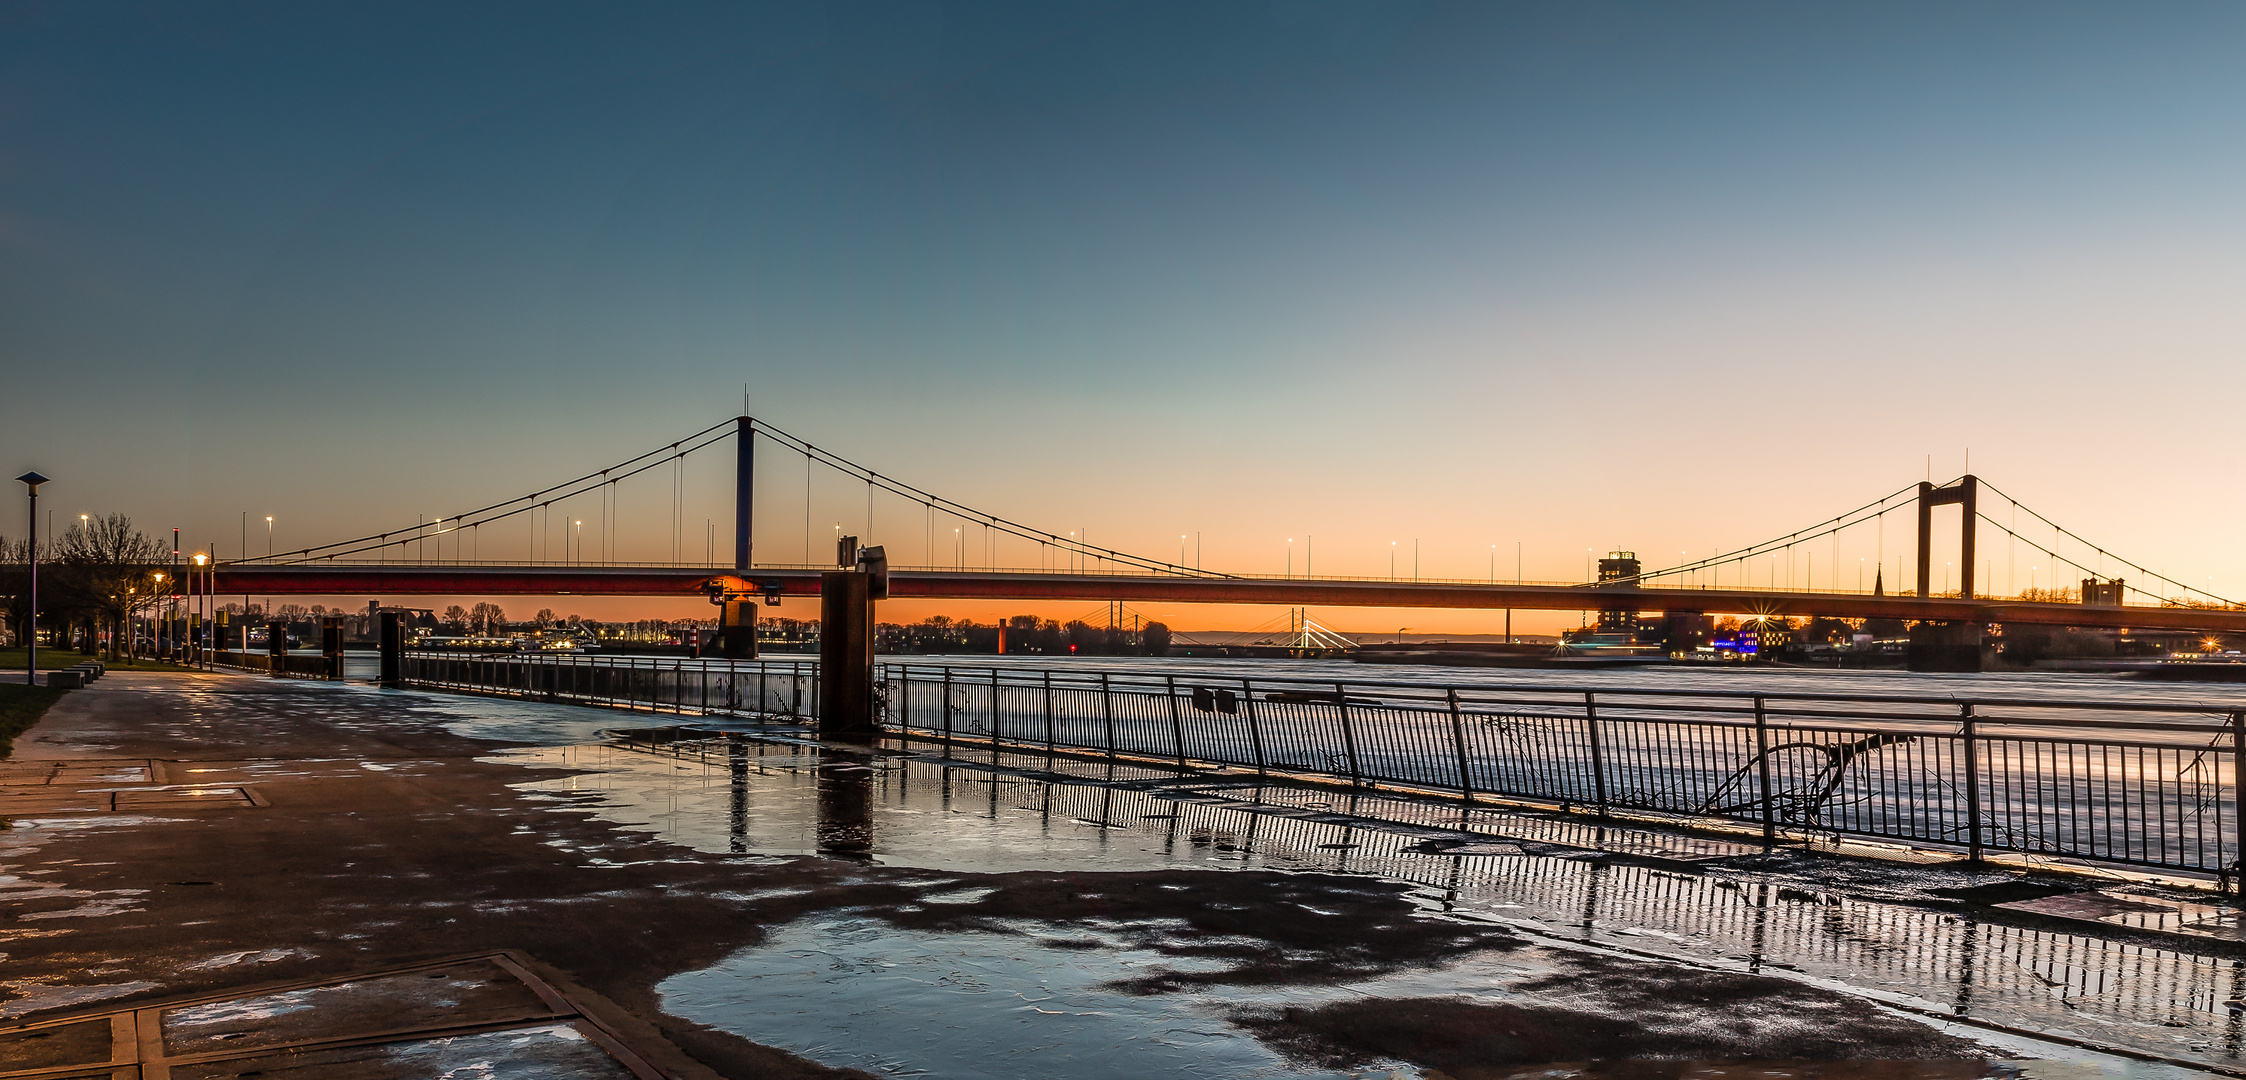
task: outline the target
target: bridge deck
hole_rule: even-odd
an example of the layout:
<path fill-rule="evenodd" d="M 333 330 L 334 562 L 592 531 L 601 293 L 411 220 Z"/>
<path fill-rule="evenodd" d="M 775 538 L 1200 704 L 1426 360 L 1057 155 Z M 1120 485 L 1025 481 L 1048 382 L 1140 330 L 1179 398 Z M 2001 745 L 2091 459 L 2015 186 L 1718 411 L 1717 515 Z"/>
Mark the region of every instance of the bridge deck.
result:
<path fill-rule="evenodd" d="M 1358 579 L 1203 577 L 992 571 L 893 570 L 889 576 L 893 599 L 1164 602 L 1339 607 L 1413 607 L 1458 609 L 1589 610 L 1623 608 L 1657 611 L 1962 621 L 2246 633 L 2246 611 L 2206 608 L 2089 605 L 1846 593 L 1731 589 L 1396 581 Z M 703 582 L 731 572 L 704 567 L 396 564 L 233 565 L 216 570 L 214 591 L 222 595 L 585 595 L 680 596 L 697 595 Z M 786 596 L 817 596 L 820 569 L 764 566 L 746 575 L 759 582 L 777 583 Z"/>

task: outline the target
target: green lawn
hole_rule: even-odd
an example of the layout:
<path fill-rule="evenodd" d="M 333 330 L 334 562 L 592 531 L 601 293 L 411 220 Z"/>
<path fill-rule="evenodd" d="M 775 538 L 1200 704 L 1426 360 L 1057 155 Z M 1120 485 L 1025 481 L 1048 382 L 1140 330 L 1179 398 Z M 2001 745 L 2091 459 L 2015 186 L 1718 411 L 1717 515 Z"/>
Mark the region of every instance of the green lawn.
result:
<path fill-rule="evenodd" d="M 68 691 L 39 687 L 26 686 L 19 682 L 14 684 L 0 683 L 0 760 L 12 755 L 12 739 L 31 727 L 50 706 Z"/>

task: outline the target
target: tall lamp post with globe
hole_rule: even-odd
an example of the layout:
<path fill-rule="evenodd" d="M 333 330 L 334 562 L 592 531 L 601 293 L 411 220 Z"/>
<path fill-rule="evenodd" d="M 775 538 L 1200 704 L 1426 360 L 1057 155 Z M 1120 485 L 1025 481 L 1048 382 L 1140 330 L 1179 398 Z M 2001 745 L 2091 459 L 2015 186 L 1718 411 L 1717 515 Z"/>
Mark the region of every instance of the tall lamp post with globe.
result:
<path fill-rule="evenodd" d="M 15 479 L 27 486 L 29 493 L 30 540 L 27 555 L 29 574 L 28 603 L 29 623 L 26 641 L 27 649 L 27 685 L 37 685 L 36 671 L 38 596 L 37 592 L 38 544 L 36 502 L 39 486 L 50 479 L 31 470 Z"/>

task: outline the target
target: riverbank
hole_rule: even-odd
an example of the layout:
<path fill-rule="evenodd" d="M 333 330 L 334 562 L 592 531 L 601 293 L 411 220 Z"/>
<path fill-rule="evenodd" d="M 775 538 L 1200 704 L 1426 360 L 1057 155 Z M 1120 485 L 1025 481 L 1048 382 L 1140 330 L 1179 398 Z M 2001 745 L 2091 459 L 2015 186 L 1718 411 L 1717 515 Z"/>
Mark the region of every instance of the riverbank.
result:
<path fill-rule="evenodd" d="M 1888 1008 L 1827 979 L 1786 977 L 1783 966 L 1810 967 L 1823 944 L 1735 961 L 1704 915 L 1760 916 L 1794 937 L 1843 916 L 1858 939 L 1901 916 L 1817 898 L 1865 869 L 1829 859 L 1724 872 L 1533 841 L 1423 852 L 1341 806 L 1235 801 L 1226 786 L 1162 788 L 1160 775 L 1036 777 L 1023 761 L 971 768 L 914 750 L 721 740 L 710 759 L 618 749 L 597 734 L 628 719 L 598 710 L 232 675 L 116 673 L 66 697 L 18 745 L 16 766 L 104 779 L 41 787 L 52 808 L 90 788 L 103 808 L 18 814 L 0 839 L 4 873 L 29 886 L 0 893 L 11 958 L 0 1013 L 9 1023 L 301 980 L 334 980 L 507 949 L 671 1076 L 832 1077 L 932 1068 L 940 1075 L 1150 1075 L 1190 1062 L 1204 1075 L 1351 1075 L 1366 1068 L 1466 1077 L 1589 1058 L 1885 1062 L 1884 1076 L 1987 1076 L 2021 1046 Z M 1669 912 L 1706 946 L 1655 960 L 1637 910 L 1693 879 L 1707 896 Z M 1573 917 L 1524 895 L 1489 891 L 1537 882 L 1589 888 L 1592 907 Z M 2036 1003 L 1985 971 L 1983 997 L 2032 1011 Z M 1903 920 L 1934 937 L 1948 916 L 1930 910 Z M 1240 823 L 1186 827 L 1203 805 Z M 1452 870 L 1473 871 L 1447 890 L 1417 881 Z M 1286 840 L 1289 821 L 1328 831 Z M 1900 896 L 1927 884 L 1883 879 Z M 1979 870 L 1956 882 L 2011 879 Z"/>

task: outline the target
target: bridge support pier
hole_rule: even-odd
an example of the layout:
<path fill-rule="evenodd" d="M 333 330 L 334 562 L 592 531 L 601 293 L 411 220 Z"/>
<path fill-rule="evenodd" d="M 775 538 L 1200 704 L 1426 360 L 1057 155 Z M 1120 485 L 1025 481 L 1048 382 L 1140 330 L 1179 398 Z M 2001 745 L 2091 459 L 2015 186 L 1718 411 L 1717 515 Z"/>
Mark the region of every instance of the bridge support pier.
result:
<path fill-rule="evenodd" d="M 820 650 L 820 731 L 823 738 L 871 738 L 876 730 L 873 687 L 874 632 L 872 574 L 856 570 L 827 571 L 821 575 L 822 616 Z"/>
<path fill-rule="evenodd" d="M 1984 644 L 1984 627 L 1981 623 L 1928 621 L 1916 624 L 1909 630 L 1908 669 L 1914 672 L 1976 673 L 1983 670 Z"/>

